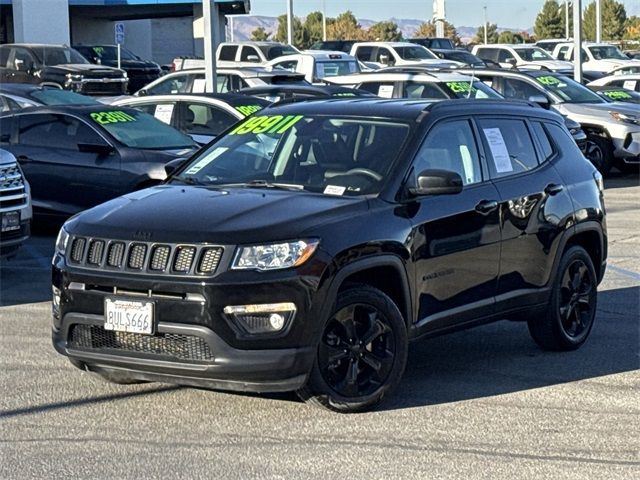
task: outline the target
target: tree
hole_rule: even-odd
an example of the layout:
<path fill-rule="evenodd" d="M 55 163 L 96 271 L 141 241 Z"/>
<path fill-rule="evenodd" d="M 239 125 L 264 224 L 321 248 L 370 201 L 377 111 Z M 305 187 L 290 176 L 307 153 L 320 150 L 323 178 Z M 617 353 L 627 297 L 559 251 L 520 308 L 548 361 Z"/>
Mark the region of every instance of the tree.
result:
<path fill-rule="evenodd" d="M 331 39 L 340 40 L 364 40 L 366 37 L 366 33 L 358 22 L 356 18 L 351 11 L 346 11 L 338 16 L 332 23 L 327 25 L 327 37 Z"/>
<path fill-rule="evenodd" d="M 252 31 L 251 36 L 251 40 L 254 41 L 267 41 L 271 35 L 271 32 L 267 32 L 263 27 L 257 27 L 256 29 Z"/>
<path fill-rule="evenodd" d="M 513 44 L 523 43 L 523 39 L 521 35 L 517 33 L 508 30 L 501 32 L 498 36 L 498 43 L 502 43 Z"/>
<path fill-rule="evenodd" d="M 624 39 L 627 40 L 640 40 L 640 16 L 632 16 L 627 19 L 625 28 Z"/>
<path fill-rule="evenodd" d="M 304 28 L 302 23 L 299 18 L 294 16 L 293 19 L 293 45 L 304 48 L 308 43 L 309 38 L 308 33 Z M 287 15 L 280 15 L 278 18 L 278 26 L 276 34 L 273 39 L 278 42 L 287 43 L 288 39 L 287 24 Z"/>
<path fill-rule="evenodd" d="M 565 34 L 565 27 L 563 9 L 558 3 L 557 0 L 546 0 L 540 12 L 535 19 L 534 30 L 535 34 L 538 39 L 555 38 L 563 38 Z"/>
<path fill-rule="evenodd" d="M 303 45 L 303 48 L 307 48 L 314 43 L 323 40 L 323 17 L 322 12 L 316 11 L 308 14 L 305 20 L 303 27 L 306 30 L 308 38 L 308 45 Z"/>
<path fill-rule="evenodd" d="M 417 30 L 412 35 L 417 38 L 432 37 L 436 37 L 436 27 L 435 23 L 431 21 L 427 21 L 420 24 Z M 444 24 L 444 30 L 445 36 L 451 39 L 457 46 L 461 45 L 461 41 L 459 37 L 456 29 L 452 23 L 445 21 Z"/>
<path fill-rule="evenodd" d="M 398 29 L 398 25 L 391 21 L 381 21 L 371 26 L 367 31 L 367 35 L 370 40 L 379 41 L 398 41 L 402 39 L 402 33 Z"/>
<path fill-rule="evenodd" d="M 487 26 L 487 39 L 488 43 L 497 43 L 498 39 L 497 24 L 493 24 L 489 23 Z M 473 40 L 474 43 L 480 43 L 480 44 L 484 43 L 484 25 L 481 25 L 477 30 L 475 36 Z"/>
<path fill-rule="evenodd" d="M 625 23 L 627 18 L 626 11 L 623 4 L 615 0 L 601 0 L 602 40 L 621 40 L 625 31 Z M 584 37 L 588 40 L 596 40 L 596 22 L 595 1 L 587 6 L 585 10 L 583 19 Z"/>

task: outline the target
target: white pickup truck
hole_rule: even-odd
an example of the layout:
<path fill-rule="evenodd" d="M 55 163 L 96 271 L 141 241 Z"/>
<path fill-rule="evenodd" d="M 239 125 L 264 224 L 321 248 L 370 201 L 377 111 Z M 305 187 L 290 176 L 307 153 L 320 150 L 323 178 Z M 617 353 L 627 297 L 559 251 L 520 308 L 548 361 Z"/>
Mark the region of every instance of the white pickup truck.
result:
<path fill-rule="evenodd" d="M 582 66 L 584 71 L 593 71 L 607 73 L 619 67 L 627 65 L 640 64 L 639 61 L 630 59 L 619 49 L 616 46 L 605 43 L 582 42 Z M 569 42 L 557 44 L 553 52 L 553 56 L 559 60 L 573 61 L 574 57 L 574 44 Z"/>
<path fill-rule="evenodd" d="M 217 65 L 220 68 L 230 68 L 262 66 L 274 59 L 287 55 L 296 54 L 301 53 L 296 48 L 290 45 L 274 42 L 224 42 L 219 45 L 216 53 Z M 205 64 L 203 58 L 178 57 L 173 60 L 171 71 L 176 71 L 184 69 L 199 68 L 204 68 Z"/>
<path fill-rule="evenodd" d="M 269 62 L 265 65 L 265 69 L 274 71 L 279 70 L 285 70 L 304 74 L 307 81 L 311 83 L 323 83 L 322 80 L 329 77 L 354 74 L 360 73 L 361 69 L 356 58 L 344 52 L 338 51 L 328 51 L 308 50 L 301 53 L 278 58 Z"/>

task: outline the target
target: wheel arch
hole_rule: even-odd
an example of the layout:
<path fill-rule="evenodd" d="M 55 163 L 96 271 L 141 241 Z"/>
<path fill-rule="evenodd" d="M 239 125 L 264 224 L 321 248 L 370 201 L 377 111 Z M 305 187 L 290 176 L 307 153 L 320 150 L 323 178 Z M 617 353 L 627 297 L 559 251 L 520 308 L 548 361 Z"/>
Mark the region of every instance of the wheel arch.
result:
<path fill-rule="evenodd" d="M 554 272 L 557 270 L 560 260 L 566 251 L 573 246 L 579 246 L 585 249 L 591 259 L 598 278 L 598 283 L 602 280 L 605 270 L 603 263 L 607 254 L 603 231 L 597 222 L 590 221 L 578 224 L 563 238 L 563 243 L 558 250 L 559 254 L 556 258 L 554 264 Z"/>

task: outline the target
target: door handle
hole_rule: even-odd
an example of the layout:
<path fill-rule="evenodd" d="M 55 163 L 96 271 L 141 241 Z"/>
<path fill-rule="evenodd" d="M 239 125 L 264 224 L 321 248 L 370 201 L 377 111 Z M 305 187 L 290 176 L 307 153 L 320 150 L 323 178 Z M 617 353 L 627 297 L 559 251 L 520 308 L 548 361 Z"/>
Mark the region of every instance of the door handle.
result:
<path fill-rule="evenodd" d="M 550 184 L 545 187 L 544 192 L 549 195 L 552 196 L 557 194 L 563 191 L 563 185 L 551 184 Z"/>
<path fill-rule="evenodd" d="M 494 200 L 488 201 L 490 200 L 484 200 L 480 202 L 475 206 L 475 210 L 482 214 L 487 214 L 494 210 L 498 208 L 498 202 Z"/>

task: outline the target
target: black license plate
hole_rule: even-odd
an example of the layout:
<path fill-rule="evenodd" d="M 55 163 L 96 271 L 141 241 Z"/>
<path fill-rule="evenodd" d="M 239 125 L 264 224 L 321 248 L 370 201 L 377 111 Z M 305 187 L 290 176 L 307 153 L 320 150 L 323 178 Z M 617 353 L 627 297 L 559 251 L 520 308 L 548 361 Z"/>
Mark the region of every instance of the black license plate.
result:
<path fill-rule="evenodd" d="M 20 212 L 16 211 L 10 212 L 2 213 L 1 222 L 1 232 L 5 232 L 14 231 L 20 229 Z"/>

